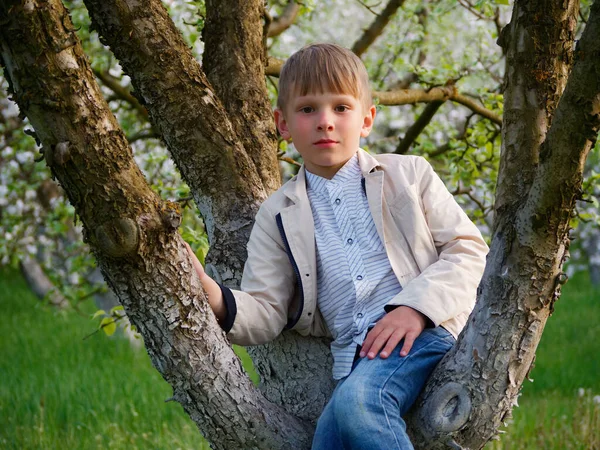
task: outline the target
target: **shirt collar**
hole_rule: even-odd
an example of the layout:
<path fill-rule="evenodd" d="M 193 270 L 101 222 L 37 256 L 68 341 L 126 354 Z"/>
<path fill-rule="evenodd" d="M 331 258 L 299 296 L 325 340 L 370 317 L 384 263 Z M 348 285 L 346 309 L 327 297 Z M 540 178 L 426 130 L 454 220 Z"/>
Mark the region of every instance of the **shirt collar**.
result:
<path fill-rule="evenodd" d="M 358 181 L 362 178 L 361 169 L 359 164 L 357 155 L 356 154 L 342 166 L 331 180 L 312 173 L 305 169 L 306 176 L 307 188 L 315 192 L 322 192 L 326 190 L 328 186 L 333 186 L 353 181 Z"/>

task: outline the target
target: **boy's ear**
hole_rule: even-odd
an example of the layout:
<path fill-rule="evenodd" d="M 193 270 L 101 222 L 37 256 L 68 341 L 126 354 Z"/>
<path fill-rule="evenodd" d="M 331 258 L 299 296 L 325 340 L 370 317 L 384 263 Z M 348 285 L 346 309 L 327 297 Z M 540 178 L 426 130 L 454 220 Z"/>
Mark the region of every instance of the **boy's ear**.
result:
<path fill-rule="evenodd" d="M 291 139 L 291 135 L 285 118 L 283 112 L 279 107 L 274 110 L 274 116 L 277 128 L 283 139 L 287 140 Z"/>
<path fill-rule="evenodd" d="M 361 131 L 361 137 L 367 137 L 370 133 L 373 126 L 376 113 L 376 106 L 372 105 L 367 111 L 364 117 L 363 123 Z"/>

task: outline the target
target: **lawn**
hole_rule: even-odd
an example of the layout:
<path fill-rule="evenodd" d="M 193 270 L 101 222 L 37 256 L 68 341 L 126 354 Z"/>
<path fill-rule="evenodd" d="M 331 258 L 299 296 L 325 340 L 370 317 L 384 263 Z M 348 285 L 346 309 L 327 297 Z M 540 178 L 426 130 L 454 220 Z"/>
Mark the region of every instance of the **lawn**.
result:
<path fill-rule="evenodd" d="M 0 355 L 0 448 L 5 449 L 188 449 L 209 448 L 177 402 L 165 402 L 171 395 L 171 388 L 152 367 L 143 348 L 134 349 L 126 339 L 118 337 L 108 338 L 100 333 L 83 340 L 94 328 L 94 322 L 73 312 L 61 313 L 43 305 L 30 294 L 17 272 L 0 270 Z M 526 383 L 512 422 L 500 443 L 489 444 L 488 449 L 600 449 L 600 320 L 600 290 L 593 290 L 585 276 L 577 276 L 568 283 L 544 334 L 532 376 L 536 382 Z M 87 314 L 95 310 L 91 304 Z"/>
<path fill-rule="evenodd" d="M 22 279 L 14 272 L 4 272 L 0 277 L 0 355 L 0 448 L 7 449 L 175 449 L 208 448 L 197 429 L 178 403 L 164 401 L 172 395 L 170 387 L 152 367 L 148 356 L 142 348 L 133 348 L 125 338 L 107 338 L 102 332 L 83 340 L 94 328 L 96 322 L 73 313 L 60 313 L 40 304 L 28 291 Z"/>

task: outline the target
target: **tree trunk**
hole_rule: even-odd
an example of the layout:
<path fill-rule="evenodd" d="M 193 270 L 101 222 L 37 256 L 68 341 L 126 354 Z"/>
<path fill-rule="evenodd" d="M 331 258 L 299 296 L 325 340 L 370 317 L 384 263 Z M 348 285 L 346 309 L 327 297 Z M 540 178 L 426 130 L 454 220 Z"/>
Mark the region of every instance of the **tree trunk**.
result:
<path fill-rule="evenodd" d="M 46 275 L 40 265 L 34 257 L 30 256 L 26 256 L 20 263 L 20 269 L 29 287 L 36 296 L 41 300 L 47 299 L 50 304 L 58 308 L 65 308 L 69 305 L 67 299 L 56 289 L 54 285 Z"/>
<path fill-rule="evenodd" d="M 239 135 L 241 119 L 232 120 L 197 62 L 159 0 L 140 2 L 136 0 L 85 0 L 93 25 L 99 32 L 102 42 L 109 45 L 126 73 L 131 77 L 137 98 L 148 109 L 150 122 L 161 134 L 179 170 L 191 189 L 204 221 L 211 246 L 207 261 L 215 266 L 224 284 L 233 287 L 238 286 L 246 255 L 246 245 L 256 212 L 268 194 L 274 175 L 267 173 L 264 168 L 258 168 Z M 260 140 L 265 155 L 276 151 L 267 125 L 256 127 L 268 135 Z M 265 185 L 262 179 L 268 179 L 270 184 Z"/>
<path fill-rule="evenodd" d="M 190 186 L 207 227 L 210 249 L 207 259 L 207 271 L 231 288 L 238 288 L 246 255 L 246 245 L 256 212 L 266 193 L 279 186 L 278 165 L 275 155 L 274 123 L 266 91 L 262 32 L 262 2 L 236 2 L 236 0 L 206 3 L 207 17 L 204 33 L 206 41 L 204 67 L 210 80 L 198 86 L 197 79 L 205 80 L 205 76 L 159 2 L 154 0 L 140 11 L 133 0 L 84 0 L 90 12 L 92 23 L 118 58 L 125 72 L 131 77 L 134 88 L 144 98 L 151 97 L 157 100 L 143 102 L 154 127 L 164 133 L 167 145 L 183 177 Z M 293 415 L 299 411 L 299 405 L 307 405 L 301 417 L 316 421 L 333 388 L 331 377 L 332 362 L 325 343 L 290 333 L 267 346 L 253 347 L 250 352 L 261 379 L 260 389 L 267 398 L 277 402 Z M 221 162 L 222 143 L 207 149 L 208 144 L 199 139 L 191 140 L 197 134 L 216 133 L 210 128 L 218 126 L 216 132 L 234 136 L 243 136 L 234 151 L 254 161 L 262 161 L 254 173 L 248 168 L 237 169 Z M 189 124 L 187 117 L 217 113 L 227 116 L 218 123 L 200 123 L 199 133 L 189 133 L 199 126 Z M 304 358 L 301 349 L 318 348 L 313 355 L 315 363 L 311 368 L 298 366 L 297 361 Z M 298 367 L 294 389 L 288 389 L 287 378 L 280 375 L 293 367 Z M 214 84 L 217 95 L 210 93 L 217 107 L 200 109 L 207 90 L 211 92 Z M 158 73 L 178 73 L 177 78 L 160 77 Z M 315 378 L 330 381 L 317 386 L 312 382 Z M 222 131 L 223 120 L 231 122 L 231 128 Z M 155 38 L 149 43 L 147 36 L 149 28 Z M 184 63 L 177 61 L 176 53 L 180 55 Z M 124 34 L 131 36 L 129 40 L 121 39 Z M 158 45 L 162 42 L 169 42 L 172 46 Z M 174 103 L 166 111 L 165 103 Z M 185 77 L 186 71 L 192 72 L 193 76 Z"/>
<path fill-rule="evenodd" d="M 550 131 L 539 139 L 509 140 L 512 149 L 503 148 L 500 183 L 518 179 L 520 172 L 506 159 L 519 154 L 527 176 L 519 183 L 526 192 L 517 192 L 513 199 L 522 198 L 521 205 L 497 202 L 494 234 L 486 268 L 479 290 L 477 305 L 457 343 L 433 373 L 417 404 L 410 422 L 417 448 L 481 448 L 496 434 L 499 427 L 511 413 L 523 381 L 532 368 L 536 349 L 546 322 L 560 293 L 560 287 L 567 279 L 561 268 L 568 255 L 570 216 L 580 195 L 585 159 L 597 136 L 600 125 L 600 30 L 600 2 L 595 3 L 575 55 L 575 63 L 564 93 L 557 104 L 556 94 L 550 102 L 533 89 L 537 77 L 569 71 L 561 65 L 572 60 L 569 51 L 556 61 L 556 72 L 540 53 L 525 65 L 546 66 L 544 74 L 511 66 L 510 61 L 520 60 L 524 64 L 524 55 L 511 55 L 511 52 L 527 52 L 528 46 L 537 47 L 541 43 L 529 37 L 536 35 L 535 26 L 548 22 L 524 16 L 524 11 L 547 11 L 545 2 L 516 2 L 511 26 L 507 73 L 508 84 L 505 96 L 510 102 L 513 118 L 519 111 L 531 137 L 534 127 L 553 121 Z M 566 28 L 562 33 L 552 33 L 554 42 L 544 42 L 549 48 L 568 47 L 562 40 L 565 35 L 573 36 L 578 10 L 578 3 L 564 3 L 565 11 L 556 11 L 556 22 Z M 544 112 L 536 116 L 541 121 L 527 122 L 532 107 Z M 510 215 L 500 209 L 508 204 L 513 211 Z"/>

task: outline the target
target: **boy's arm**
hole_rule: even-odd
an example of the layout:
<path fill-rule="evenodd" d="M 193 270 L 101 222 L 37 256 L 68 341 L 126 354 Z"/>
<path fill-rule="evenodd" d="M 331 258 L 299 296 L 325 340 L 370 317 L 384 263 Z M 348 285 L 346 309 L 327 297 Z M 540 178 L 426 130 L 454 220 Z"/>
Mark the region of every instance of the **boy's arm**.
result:
<path fill-rule="evenodd" d="M 385 307 L 387 314 L 382 317 L 368 334 L 362 346 L 361 357 L 374 358 L 381 349 L 380 357 L 386 359 L 399 342 L 404 338 L 404 343 L 400 353 L 403 357 L 408 354 L 415 340 L 426 326 L 436 326 L 472 308 L 476 297 L 476 291 L 485 267 L 485 258 L 488 248 L 479 231 L 467 216 L 429 164 L 422 157 L 415 159 L 420 200 L 427 224 L 438 253 L 438 259 L 407 284 L 399 294 L 392 298 Z"/>
<path fill-rule="evenodd" d="M 288 311 L 295 289 L 295 276 L 286 252 L 283 247 L 275 219 L 264 205 L 258 211 L 247 247 L 248 255 L 242 279 L 241 290 L 234 290 L 220 285 L 206 275 L 199 261 L 193 256 L 194 266 L 201 280 L 203 288 L 207 292 L 209 303 L 221 326 L 232 343 L 242 345 L 259 345 L 275 339 L 281 332 L 287 323 Z"/>
<path fill-rule="evenodd" d="M 427 267 L 404 287 L 402 291 L 388 302 L 385 308 L 388 313 L 398 306 L 408 306 L 423 314 L 436 326 L 473 308 L 476 297 L 476 292 L 485 267 L 485 259 L 488 248 L 479 231 L 462 209 L 426 160 L 422 158 L 415 158 L 414 162 L 417 173 L 417 184 L 420 203 L 431 235 L 438 253 L 438 260 Z"/>

